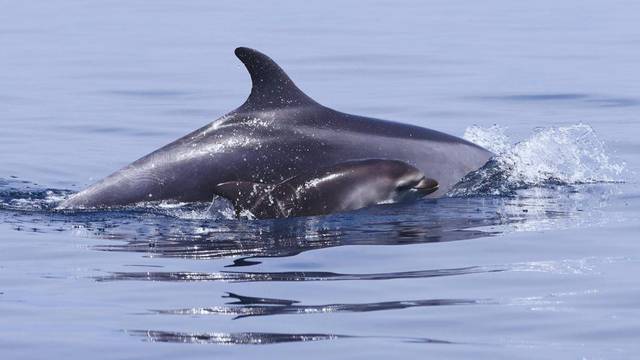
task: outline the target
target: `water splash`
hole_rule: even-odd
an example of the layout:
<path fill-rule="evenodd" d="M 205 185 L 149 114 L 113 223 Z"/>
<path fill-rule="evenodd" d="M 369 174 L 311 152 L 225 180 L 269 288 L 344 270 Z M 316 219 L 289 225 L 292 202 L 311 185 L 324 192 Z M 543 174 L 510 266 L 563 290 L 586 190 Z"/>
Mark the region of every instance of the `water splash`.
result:
<path fill-rule="evenodd" d="M 465 131 L 464 138 L 487 148 L 497 154 L 484 167 L 467 175 L 449 192 L 448 196 L 505 195 L 512 195 L 516 190 L 534 187 L 554 185 L 568 185 L 622 182 L 625 168 L 624 163 L 612 159 L 607 153 L 605 144 L 598 137 L 593 128 L 584 124 L 568 126 L 537 129 L 529 138 L 512 145 L 505 128 L 496 125 L 486 128 L 475 126 L 469 128 Z"/>
<path fill-rule="evenodd" d="M 19 211 L 44 211 L 54 209 L 56 205 L 73 193 L 69 190 L 44 188 L 40 185 L 13 177 L 6 179 L 0 178 L 0 209 Z"/>
<path fill-rule="evenodd" d="M 506 134 L 506 128 L 496 124 L 490 127 L 485 128 L 477 126 L 468 127 L 465 131 L 463 138 L 485 148 L 498 155 L 506 153 L 512 147 L 510 139 Z"/>

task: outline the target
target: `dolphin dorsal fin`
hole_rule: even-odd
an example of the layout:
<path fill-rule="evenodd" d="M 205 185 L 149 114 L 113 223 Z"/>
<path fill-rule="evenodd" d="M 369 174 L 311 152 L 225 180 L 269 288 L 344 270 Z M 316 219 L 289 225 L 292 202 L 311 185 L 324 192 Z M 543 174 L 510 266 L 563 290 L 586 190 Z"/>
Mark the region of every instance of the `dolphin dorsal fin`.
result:
<path fill-rule="evenodd" d="M 281 67 L 269 57 L 253 49 L 244 47 L 240 47 L 235 50 L 236 56 L 242 61 L 251 76 L 252 84 L 251 94 L 242 106 L 243 110 L 256 111 L 293 106 L 310 105 L 317 105 L 317 103 L 298 88 Z"/>

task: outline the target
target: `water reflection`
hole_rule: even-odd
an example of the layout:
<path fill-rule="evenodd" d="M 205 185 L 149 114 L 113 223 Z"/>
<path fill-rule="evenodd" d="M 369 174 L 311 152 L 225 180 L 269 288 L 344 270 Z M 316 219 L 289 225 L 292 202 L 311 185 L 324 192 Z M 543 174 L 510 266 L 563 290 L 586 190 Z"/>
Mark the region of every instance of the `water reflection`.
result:
<path fill-rule="evenodd" d="M 10 189 L 0 192 L 0 217 L 16 230 L 69 232 L 75 235 L 106 240 L 102 244 L 93 246 L 93 250 L 104 251 L 141 253 L 148 257 L 164 257 L 198 259 L 221 259 L 227 261 L 226 267 L 240 267 L 258 264 L 261 258 L 293 256 L 306 251 L 342 246 L 365 245 L 398 245 L 436 243 L 491 237 L 506 231 L 526 231 L 577 226 L 582 219 L 594 220 L 593 213 L 608 199 L 597 192 L 591 197 L 567 187 L 550 187 L 522 190 L 512 196 L 490 197 L 453 198 L 423 201 L 411 204 L 393 204 L 328 216 L 256 221 L 228 219 L 210 216 L 208 204 L 172 205 L 153 205 L 108 211 L 51 211 L 52 203 L 68 193 L 54 190 Z M 245 280 L 230 272 L 217 274 L 172 273 L 166 277 L 178 278 L 219 278 L 236 281 Z M 140 278 L 139 274 L 117 273 L 116 278 Z M 301 276 L 277 274 L 270 277 L 293 279 Z M 353 275 L 335 274 L 320 277 L 337 279 Z M 446 275 L 455 272 L 468 270 L 445 270 Z M 161 276 L 149 272 L 145 277 Z M 428 271 L 418 276 L 431 276 Z M 378 276 L 373 273 L 359 276 Z M 257 274 L 253 279 L 265 277 Z"/>
<path fill-rule="evenodd" d="M 351 274 L 328 272 L 309 271 L 305 272 L 242 272 L 228 271 L 207 273 L 203 272 L 115 272 L 105 276 L 95 277 L 97 281 L 132 280 L 141 281 L 164 281 L 175 282 L 198 281 L 251 282 L 278 281 L 294 282 L 305 281 L 341 281 L 364 280 L 383 280 L 424 278 L 450 276 L 484 273 L 499 272 L 515 269 L 513 267 L 501 266 L 471 266 L 473 267 L 396 272 Z"/>
<path fill-rule="evenodd" d="M 410 271 L 389 271 L 370 266 L 359 272 L 311 271 L 294 267 L 291 271 L 251 271 L 251 266 L 260 263 L 262 258 L 289 257 L 308 251 L 344 246 L 361 246 L 426 244 L 487 238 L 506 232 L 569 228 L 606 217 L 595 214 L 607 201 L 609 192 L 598 191 L 598 184 L 587 187 L 550 186 L 516 190 L 510 196 L 445 198 L 401 205 L 387 205 L 329 216 L 257 221 L 228 219 L 210 214 L 208 204 L 154 204 L 108 211 L 52 211 L 58 198 L 68 195 L 66 191 L 25 187 L 20 189 L 10 180 L 0 185 L 0 219 L 16 231 L 59 232 L 100 241 L 87 246 L 94 251 L 138 253 L 142 256 L 207 260 L 207 271 L 190 271 L 193 261 L 175 261 L 184 271 L 165 271 L 156 264 L 144 264 L 156 268 L 142 269 L 140 264 L 125 265 L 124 271 L 85 274 L 99 283 L 129 281 L 160 282 L 219 282 L 223 291 L 228 289 L 224 282 L 291 282 L 292 290 L 295 282 L 363 281 L 405 279 L 411 280 L 504 272 L 540 272 L 560 274 L 584 274 L 603 261 L 621 261 L 602 257 L 489 265 L 426 269 L 419 267 Z M 182 304 L 167 309 L 163 305 L 139 304 L 139 310 L 131 316 L 154 315 L 153 319 L 189 320 L 193 317 L 227 316 L 252 321 L 279 320 L 278 315 L 298 315 L 296 319 L 308 314 L 344 314 L 382 312 L 394 310 L 454 306 L 473 306 L 474 310 L 488 304 L 528 306 L 537 309 L 563 310 L 563 303 L 555 298 L 537 295 L 532 297 L 483 299 L 473 298 L 425 298 L 418 294 L 415 298 L 383 299 L 372 298 L 365 302 L 346 302 L 308 299 L 309 305 L 293 299 L 283 299 L 228 293 L 229 303 Z M 356 329 L 354 333 L 332 329 L 298 333 L 246 332 L 226 332 L 219 321 L 215 327 L 204 332 L 171 331 L 171 327 L 157 330 L 142 324 L 140 330 L 124 330 L 131 336 L 151 342 L 245 345 L 271 344 L 371 337 Z M 451 344 L 446 340 L 389 336 L 377 338 L 395 341 L 436 344 Z M 262 287 L 255 284 L 249 287 L 259 295 Z M 163 287 L 150 285 L 154 290 L 161 292 Z M 118 283 L 127 290 L 131 284 Z M 187 289 L 187 284 L 174 285 L 180 288 Z"/>
<path fill-rule="evenodd" d="M 305 251 L 348 245 L 396 245 L 463 240 L 496 235 L 495 231 L 471 229 L 476 227 L 501 224 L 501 220 L 495 214 L 465 219 L 446 218 L 430 216 L 424 207 L 418 206 L 415 210 L 423 212 L 417 216 L 379 214 L 373 218 L 366 216 L 359 217 L 355 214 L 339 215 L 327 218 L 305 218 L 274 221 L 220 221 L 216 223 L 207 222 L 195 227 L 190 223 L 172 221 L 172 226 L 159 226 L 150 233 L 137 233 L 135 237 L 121 236 L 126 243 L 111 243 L 95 247 L 96 250 L 111 251 L 142 252 L 151 257 L 177 257 L 199 259 L 234 258 L 231 266 L 244 266 L 259 263 L 254 258 L 293 256 Z M 113 233 L 110 238 L 115 239 L 118 234 Z M 378 212 L 393 211 L 390 209 L 383 209 Z"/>
<path fill-rule="evenodd" d="M 302 314 L 317 314 L 351 312 L 366 312 L 392 310 L 396 310 L 417 307 L 426 307 L 460 305 L 472 305 L 493 303 L 489 300 L 469 299 L 435 299 L 392 301 L 348 304 L 342 303 L 315 305 L 301 305 L 297 300 L 276 299 L 244 296 L 228 292 L 226 298 L 232 298 L 238 301 L 228 302 L 226 306 L 220 306 L 164 310 L 153 310 L 153 313 L 169 315 L 219 315 L 234 316 L 234 319 L 257 316 L 283 315 Z"/>
<path fill-rule="evenodd" d="M 581 207 L 572 202 L 566 202 L 536 193 L 534 197 L 450 198 L 420 202 L 408 205 L 389 205 L 329 216 L 258 221 L 211 219 L 199 220 L 183 219 L 184 213 L 157 214 L 165 219 L 150 219 L 146 225 L 135 227 L 121 225 L 100 237 L 124 241 L 107 243 L 93 248 L 102 251 L 140 252 L 150 257 L 175 257 L 197 259 L 229 259 L 228 267 L 238 267 L 259 264 L 259 258 L 293 256 L 306 251 L 340 246 L 367 245 L 400 245 L 447 242 L 492 237 L 504 231 L 533 229 L 559 223 L 577 216 Z"/>
<path fill-rule="evenodd" d="M 470 266 L 469 267 L 421 270 L 413 271 L 353 274 L 319 271 L 258 272 L 240 271 L 204 272 L 114 272 L 104 276 L 94 277 L 96 281 L 102 282 L 109 281 L 151 281 L 174 282 L 199 282 L 208 281 L 231 282 L 270 282 L 274 281 L 285 282 L 377 280 L 418 279 L 476 274 L 504 272 L 537 272 L 563 274 L 582 274 L 591 272 L 593 267 L 603 263 L 634 261 L 631 257 L 589 257 L 585 258 L 526 262 L 496 265 Z"/>
<path fill-rule="evenodd" d="M 294 342 L 302 342 L 356 338 L 384 338 L 382 337 L 374 337 L 319 333 L 299 333 L 295 334 L 289 333 L 244 332 L 235 333 L 215 332 L 201 333 L 179 332 L 151 330 L 128 330 L 125 332 L 131 336 L 142 337 L 144 341 L 154 342 L 175 343 L 200 344 L 237 345 L 263 345 Z M 455 344 L 454 342 L 443 340 L 428 338 L 383 337 L 388 339 L 390 338 L 406 342 L 432 344 Z"/>
<path fill-rule="evenodd" d="M 141 337 L 146 341 L 153 342 L 176 343 L 201 344 L 240 345 L 261 345 L 294 342 L 302 342 L 326 340 L 332 340 L 351 337 L 344 335 L 313 333 L 289 334 L 283 333 L 246 332 L 234 333 L 213 332 L 209 333 L 195 333 L 149 330 L 127 330 L 126 333 L 133 336 Z"/>

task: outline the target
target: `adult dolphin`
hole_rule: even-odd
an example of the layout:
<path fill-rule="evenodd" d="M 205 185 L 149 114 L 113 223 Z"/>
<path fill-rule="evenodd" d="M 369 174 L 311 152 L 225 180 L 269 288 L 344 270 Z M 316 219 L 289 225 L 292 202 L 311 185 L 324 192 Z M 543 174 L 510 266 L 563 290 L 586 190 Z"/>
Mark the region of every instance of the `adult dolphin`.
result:
<path fill-rule="evenodd" d="M 327 167 L 349 161 L 365 159 L 387 159 L 403 161 L 417 168 L 439 183 L 439 189 L 426 197 L 440 197 L 466 174 L 483 166 L 493 154 L 485 149 L 465 140 L 437 131 L 415 126 L 343 113 L 320 105 L 301 91 L 281 68 L 269 57 L 253 49 L 241 47 L 235 50 L 235 54 L 245 65 L 251 77 L 252 87 L 249 97 L 240 107 L 203 127 L 149 154 L 62 202 L 59 208 L 95 208 L 125 205 L 150 200 L 211 201 L 217 184 L 236 181 L 276 184 L 310 169 Z"/>

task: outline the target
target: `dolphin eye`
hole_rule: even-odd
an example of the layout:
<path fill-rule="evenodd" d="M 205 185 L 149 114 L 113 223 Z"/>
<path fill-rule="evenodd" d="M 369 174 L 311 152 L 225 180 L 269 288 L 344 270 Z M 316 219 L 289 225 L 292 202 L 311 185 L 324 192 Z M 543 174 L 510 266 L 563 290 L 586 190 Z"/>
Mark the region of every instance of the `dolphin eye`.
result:
<path fill-rule="evenodd" d="M 419 180 L 412 180 L 402 183 L 404 184 L 399 185 L 396 187 L 396 191 L 400 192 L 405 191 L 407 191 L 411 189 L 417 184 L 421 181 L 421 179 Z"/>

